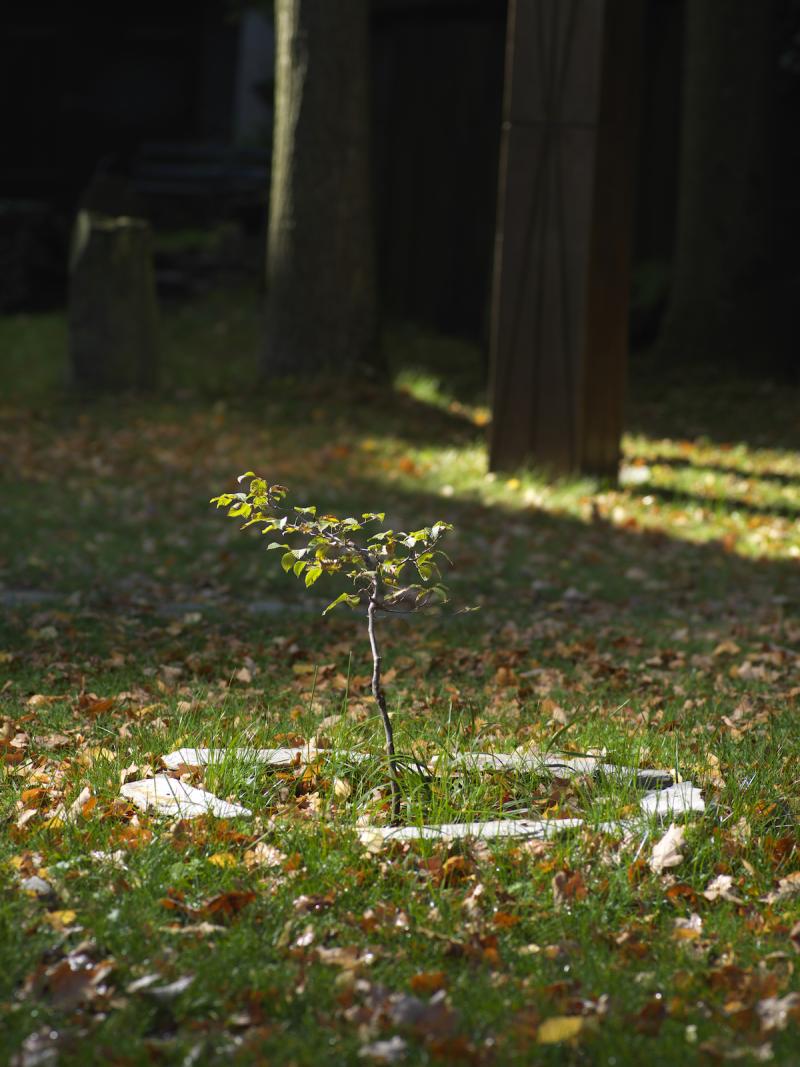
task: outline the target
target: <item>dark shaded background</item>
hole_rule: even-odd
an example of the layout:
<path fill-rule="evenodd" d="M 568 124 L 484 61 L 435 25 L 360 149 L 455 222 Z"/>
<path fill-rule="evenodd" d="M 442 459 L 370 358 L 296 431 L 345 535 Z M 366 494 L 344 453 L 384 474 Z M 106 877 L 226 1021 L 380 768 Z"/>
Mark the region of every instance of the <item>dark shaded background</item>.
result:
<path fill-rule="evenodd" d="M 84 189 L 99 170 L 129 177 L 160 228 L 206 226 L 228 217 L 251 239 L 247 270 L 260 279 L 268 188 L 269 129 L 236 156 L 236 84 L 242 49 L 241 18 L 246 6 L 223 0 L 141 5 L 100 9 L 44 3 L 6 8 L 0 19 L 0 94 L 4 130 L 0 186 L 0 308 L 11 311 L 64 302 L 67 241 L 71 222 Z M 502 96 L 506 7 L 505 0 L 373 0 L 373 154 L 381 295 L 384 314 L 478 341 L 486 338 Z M 655 338 L 668 284 L 675 222 L 680 124 L 684 0 L 646 0 L 643 99 L 635 235 L 635 270 L 631 322 L 633 346 L 645 346 Z M 800 226 L 800 2 L 776 0 L 772 64 L 774 81 L 770 122 L 771 184 L 764 192 L 773 206 L 774 240 L 770 283 L 785 288 L 787 301 L 798 288 L 796 241 Z M 273 72 L 266 68 L 261 82 L 250 87 L 269 106 Z M 178 162 L 166 185 L 151 179 Z"/>

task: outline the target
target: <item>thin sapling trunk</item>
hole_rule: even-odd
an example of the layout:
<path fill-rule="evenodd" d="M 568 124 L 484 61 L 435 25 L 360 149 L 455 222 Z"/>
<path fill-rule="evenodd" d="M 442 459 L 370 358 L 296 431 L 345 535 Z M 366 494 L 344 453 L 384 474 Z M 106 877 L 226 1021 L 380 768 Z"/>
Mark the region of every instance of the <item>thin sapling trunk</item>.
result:
<path fill-rule="evenodd" d="M 372 693 L 382 718 L 385 736 L 385 744 L 389 770 L 390 786 L 392 798 L 392 825 L 399 825 L 401 810 L 401 791 L 399 785 L 392 724 L 387 708 L 385 696 L 381 683 L 381 657 L 375 631 L 375 616 L 377 608 L 377 589 L 369 598 L 367 617 L 369 637 L 373 660 Z"/>

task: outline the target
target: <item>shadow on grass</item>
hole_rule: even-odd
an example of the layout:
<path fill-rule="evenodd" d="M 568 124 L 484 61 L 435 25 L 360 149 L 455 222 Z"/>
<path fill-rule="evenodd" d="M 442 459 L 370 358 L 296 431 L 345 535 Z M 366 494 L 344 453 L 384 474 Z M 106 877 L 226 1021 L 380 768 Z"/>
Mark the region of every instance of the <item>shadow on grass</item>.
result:
<path fill-rule="evenodd" d="M 104 620 L 128 615 L 152 620 L 147 631 L 169 662 L 173 643 L 166 621 L 158 633 L 157 612 L 166 605 L 174 618 L 182 602 L 194 611 L 200 591 L 210 607 L 202 638 L 214 633 L 236 634 L 255 649 L 289 630 L 303 640 L 343 632 L 318 619 L 318 604 L 306 616 L 280 607 L 305 604 L 307 593 L 229 519 L 207 507 L 209 497 L 231 483 L 237 470 L 232 455 L 252 456 L 253 465 L 293 484 L 283 466 L 290 448 L 294 470 L 303 472 L 303 500 L 354 513 L 379 508 L 404 529 L 443 518 L 456 524 L 451 582 L 455 607 L 481 603 L 484 611 L 463 620 L 446 615 L 423 624 L 427 635 L 469 645 L 487 641 L 500 652 L 520 641 L 503 635 L 506 624 L 539 627 L 535 653 L 542 666 L 567 662 L 578 668 L 589 647 L 605 658 L 592 669 L 619 688 L 647 685 L 629 676 L 629 656 L 660 655 L 674 646 L 673 633 L 683 629 L 726 636 L 763 649 L 788 642 L 784 632 L 800 602 L 800 566 L 789 559 L 747 559 L 727 549 L 721 538 L 701 545 L 676 536 L 667 513 L 660 528 L 643 528 L 630 516 L 618 524 L 587 496 L 584 521 L 567 514 L 482 500 L 477 480 L 459 495 L 443 496 L 432 488 L 386 481 L 370 457 L 351 453 L 317 461 L 331 436 L 330 427 L 312 422 L 308 438 L 302 421 L 260 424 L 251 415 L 231 413 L 224 441 L 212 410 L 187 423 L 180 409 L 145 433 L 146 408 L 132 406 L 93 427 L 64 442 L 63 467 L 39 470 L 34 487 L 22 485 L 26 472 L 7 467 L 3 475 L 5 499 L 46 501 L 54 536 L 37 541 L 24 515 L 6 524 L 0 534 L 3 586 L 81 593 L 98 648 L 140 646 L 144 636 L 134 628 L 107 634 Z M 401 428 L 413 440 L 418 419 L 429 437 L 452 442 L 453 426 L 473 437 L 457 418 L 439 416 L 416 402 L 366 391 L 366 406 L 342 409 L 349 427 L 363 426 L 379 436 Z M 43 634 L 52 623 L 80 656 L 82 638 L 56 604 L 6 603 L 3 643 L 8 650 L 45 649 Z M 275 597 L 277 609 L 255 617 L 246 611 L 250 600 Z M 120 523 L 119 499 L 129 502 L 124 549 L 114 539 Z M 93 455 L 113 464 L 101 490 Z M 63 582 L 66 552 L 76 561 L 72 589 Z M 121 435 L 127 450 L 117 458 L 104 433 Z M 21 569 L 31 552 L 40 558 L 38 578 Z M 92 506 L 80 514 L 73 503 L 84 491 L 92 494 Z M 182 442 L 183 452 L 164 456 L 169 441 Z M 105 568 L 98 567 L 97 544 L 106 545 Z M 34 441 L 47 427 L 39 422 L 30 432 Z M 548 619 L 560 624 L 548 637 Z M 159 537 L 157 550 L 141 548 Z M 448 670 L 456 677 L 460 668 L 456 660 Z"/>
<path fill-rule="evenodd" d="M 730 513 L 741 512 L 751 515 L 783 517 L 791 519 L 800 518 L 800 500 L 795 504 L 760 504 L 745 500 L 736 495 L 727 496 L 696 493 L 685 490 L 661 486 L 646 482 L 634 490 L 635 494 L 645 497 L 655 498 L 665 503 L 678 504 L 686 508 L 697 507 L 714 510 L 719 509 Z"/>
<path fill-rule="evenodd" d="M 800 474 L 792 474 L 760 467 L 754 468 L 750 466 L 743 467 L 734 460 L 729 464 L 708 462 L 703 459 L 686 459 L 656 452 L 647 456 L 646 466 L 665 466 L 676 472 L 685 472 L 692 473 L 701 471 L 722 476 L 736 476 L 757 481 L 771 482 L 786 486 L 798 485 L 800 481 Z M 796 459 L 800 470 L 800 455 Z"/>
<path fill-rule="evenodd" d="M 768 380 L 749 379 L 720 370 L 713 376 L 708 373 L 682 377 L 650 362 L 633 360 L 630 372 L 630 402 L 626 429 L 633 433 L 640 433 L 656 438 L 689 439 L 706 439 L 726 447 L 741 443 L 757 449 L 779 449 L 796 450 L 800 448 L 800 387 L 789 385 L 778 385 Z"/>

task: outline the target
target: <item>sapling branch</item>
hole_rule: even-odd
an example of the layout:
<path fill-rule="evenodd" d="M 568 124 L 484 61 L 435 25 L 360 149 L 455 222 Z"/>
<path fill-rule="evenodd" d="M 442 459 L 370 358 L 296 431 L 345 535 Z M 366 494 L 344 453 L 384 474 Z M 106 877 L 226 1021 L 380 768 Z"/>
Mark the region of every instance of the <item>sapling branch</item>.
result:
<path fill-rule="evenodd" d="M 270 542 L 267 549 L 281 550 L 281 569 L 303 579 L 307 589 L 323 575 L 342 574 L 349 579 L 354 591 L 342 593 L 324 610 L 323 615 L 342 603 L 354 608 L 366 606 L 367 625 L 373 664 L 371 691 L 382 718 L 389 775 L 392 821 L 396 824 L 400 821 L 402 800 L 393 731 L 382 683 L 382 660 L 376 632 L 377 612 L 410 614 L 447 601 L 448 593 L 440 581 L 438 558 L 451 562 L 437 545 L 444 534 L 453 528 L 445 521 L 408 533 L 384 528 L 372 534 L 364 528 L 384 521 L 383 513 L 363 513 L 360 521 L 351 517 L 342 519 L 330 514 L 318 515 L 316 507 L 285 507 L 286 487 L 271 484 L 249 472 L 238 479 L 251 478 L 248 491 L 222 494 L 211 501 L 228 511 L 229 517 L 244 519 L 243 528 L 259 524 L 262 533 L 275 533 L 286 540 Z M 409 584 L 403 574 L 412 570 L 420 581 Z M 292 547 L 292 538 L 300 538 L 300 547 Z"/>

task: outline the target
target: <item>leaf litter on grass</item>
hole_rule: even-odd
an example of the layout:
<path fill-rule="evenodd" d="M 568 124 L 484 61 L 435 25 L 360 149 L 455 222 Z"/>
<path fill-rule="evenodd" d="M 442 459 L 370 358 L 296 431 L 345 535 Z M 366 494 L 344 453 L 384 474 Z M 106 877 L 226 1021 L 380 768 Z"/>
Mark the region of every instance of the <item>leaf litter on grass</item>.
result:
<path fill-rule="evenodd" d="M 790 1062 L 797 1024 L 797 745 L 792 723 L 800 688 L 796 525 L 786 513 L 793 496 L 770 486 L 800 484 L 795 454 L 652 437 L 626 439 L 626 462 L 647 464 L 647 476 L 618 491 L 583 485 L 548 486 L 534 477 L 486 478 L 483 454 L 461 412 L 439 425 L 409 399 L 398 419 L 388 404 L 378 426 L 348 419 L 302 429 L 289 409 L 269 411 L 267 428 L 234 407 L 92 409 L 45 422 L 14 412 L 1 427 L 20 463 L 3 477 L 21 505 L 0 535 L 3 590 L 0 756 L 5 774 L 6 986 L 12 1050 L 57 1054 L 70 1060 L 69 1030 L 113 1057 L 115 1025 L 125 1027 L 131 1049 L 174 1058 L 200 1042 L 205 1056 L 248 1057 L 253 1047 L 306 1063 L 311 1044 L 335 1062 L 393 1056 L 516 1062 L 586 1043 L 588 1055 L 641 1054 L 656 1064 L 696 1055 Z M 448 824 L 575 823 L 555 839 L 389 841 L 372 855 L 355 841 L 359 819 L 386 831 L 382 776 L 369 759 L 344 761 L 340 753 L 376 751 L 367 671 L 358 635 L 347 619 L 322 632 L 312 617 L 279 608 L 289 594 L 262 575 L 251 545 L 240 548 L 198 508 L 245 449 L 288 481 L 322 484 L 331 501 L 383 502 L 399 516 L 446 508 L 461 527 L 454 554 L 466 600 L 483 600 L 482 619 L 392 632 L 396 727 L 409 756 L 427 770 L 412 791 L 410 829 Z M 232 820 L 141 811 L 119 793 L 123 785 L 160 776 L 253 812 Z M 267 770 L 250 759 L 162 762 L 164 752 L 302 749 L 321 740 L 326 751 Z M 172 1000 L 125 1002 L 127 985 L 156 973 L 165 989 L 192 978 Z M 76 1002 L 67 1016 L 48 993 L 74 950 Z M 674 866 L 650 863 L 672 820 L 683 836 Z M 54 517 L 22 529 L 26 500 L 48 492 Z M 256 618 L 246 610 L 251 599 L 279 605 Z M 438 990 L 417 980 L 425 974 L 447 977 Z M 42 1030 L 33 1011 L 47 1011 L 54 1024 Z M 305 1034 L 287 1049 L 299 1017 Z M 109 959 L 117 968 L 92 982 Z M 649 790 L 654 811 L 639 807 Z"/>

